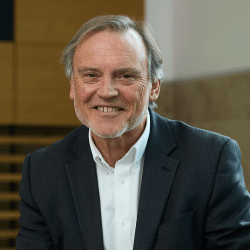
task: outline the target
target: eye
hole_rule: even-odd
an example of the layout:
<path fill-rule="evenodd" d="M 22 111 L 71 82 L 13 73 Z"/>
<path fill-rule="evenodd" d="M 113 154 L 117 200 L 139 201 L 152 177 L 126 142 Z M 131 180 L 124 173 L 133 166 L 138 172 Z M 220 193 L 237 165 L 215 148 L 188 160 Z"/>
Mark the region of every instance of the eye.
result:
<path fill-rule="evenodd" d="M 133 78 L 133 76 L 128 74 L 121 76 L 125 79 Z"/>
<path fill-rule="evenodd" d="M 92 78 L 96 76 L 96 75 L 92 73 L 88 73 L 90 74 L 85 75 Z"/>

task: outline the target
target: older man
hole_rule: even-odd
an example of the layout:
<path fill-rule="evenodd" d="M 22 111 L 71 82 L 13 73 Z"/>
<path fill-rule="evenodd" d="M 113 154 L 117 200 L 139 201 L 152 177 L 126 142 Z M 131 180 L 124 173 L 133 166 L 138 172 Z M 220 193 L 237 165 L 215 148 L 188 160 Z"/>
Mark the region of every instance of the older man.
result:
<path fill-rule="evenodd" d="M 159 95 L 162 72 L 162 58 L 158 47 L 146 24 L 134 21 L 124 16 L 99 16 L 84 24 L 67 46 L 63 55 L 63 60 L 70 83 L 70 97 L 74 102 L 76 114 L 83 125 L 73 131 L 62 140 L 53 144 L 26 157 L 23 167 L 23 176 L 20 188 L 20 232 L 17 237 L 17 250 L 83 249 L 90 250 L 142 250 L 227 249 L 250 249 L 250 198 L 245 186 L 240 160 L 240 151 L 237 143 L 228 137 L 191 127 L 182 122 L 169 120 L 161 117 L 152 110 Z"/>

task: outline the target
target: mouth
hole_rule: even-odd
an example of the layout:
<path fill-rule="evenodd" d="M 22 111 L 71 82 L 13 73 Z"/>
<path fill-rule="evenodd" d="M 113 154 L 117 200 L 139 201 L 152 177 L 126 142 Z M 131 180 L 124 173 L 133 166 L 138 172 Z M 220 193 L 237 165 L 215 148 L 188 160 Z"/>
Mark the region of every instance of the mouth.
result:
<path fill-rule="evenodd" d="M 113 112 L 123 110 L 123 109 L 116 107 L 104 107 L 96 106 L 98 107 L 93 107 L 96 109 L 103 112 L 108 112 L 106 113 L 110 112 Z"/>

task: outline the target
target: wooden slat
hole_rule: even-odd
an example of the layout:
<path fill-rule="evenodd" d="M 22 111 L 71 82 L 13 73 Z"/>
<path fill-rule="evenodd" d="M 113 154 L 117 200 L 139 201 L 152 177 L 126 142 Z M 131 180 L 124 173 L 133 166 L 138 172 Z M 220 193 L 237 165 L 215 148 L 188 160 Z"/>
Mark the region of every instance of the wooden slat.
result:
<path fill-rule="evenodd" d="M 20 199 L 19 193 L 17 192 L 0 192 L 0 201 L 19 201 Z"/>
<path fill-rule="evenodd" d="M 16 248 L 10 248 L 12 247 L 8 248 L 0 248 L 0 250 L 16 250 Z"/>
<path fill-rule="evenodd" d="M 19 219 L 20 215 L 20 214 L 18 210 L 16 211 L 4 210 L 6 211 L 0 211 L 0 219 L 3 220 L 15 220 Z M 1 247 L 0 249 L 1 250 Z"/>
<path fill-rule="evenodd" d="M 12 173 L 14 174 L 8 173 L 0 173 L 0 182 L 17 182 L 21 181 L 22 175 L 21 173 Z"/>
<path fill-rule="evenodd" d="M 0 230 L 0 238 L 4 239 L 3 238 L 7 239 L 10 238 L 15 238 L 16 236 L 19 232 L 20 231 L 16 229 L 14 230 Z"/>
<path fill-rule="evenodd" d="M 12 247 L 8 248 L 0 248 L 0 250 L 16 250 L 16 248 L 10 248 Z"/>
<path fill-rule="evenodd" d="M 13 163 L 18 164 L 22 164 L 26 155 L 20 154 L 12 154 L 14 155 L 8 154 L 0 154 L 0 163 L 4 164 Z"/>
<path fill-rule="evenodd" d="M 46 146 L 51 144 L 56 141 L 63 139 L 63 137 L 61 136 L 39 136 L 0 136 L 0 145 L 16 144 L 19 145 L 33 145 Z"/>

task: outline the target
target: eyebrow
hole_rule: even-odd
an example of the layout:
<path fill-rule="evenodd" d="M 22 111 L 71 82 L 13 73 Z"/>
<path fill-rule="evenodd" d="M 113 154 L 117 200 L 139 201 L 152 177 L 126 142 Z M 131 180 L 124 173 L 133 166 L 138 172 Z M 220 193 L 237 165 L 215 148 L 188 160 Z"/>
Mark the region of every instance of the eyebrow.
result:
<path fill-rule="evenodd" d="M 142 73 L 138 70 L 133 68 L 123 68 L 115 70 L 116 75 L 118 72 L 118 74 L 122 73 L 126 73 L 128 72 L 133 74 L 137 76 L 138 76 Z M 84 68 L 79 68 L 78 71 L 79 74 L 82 74 L 88 71 L 100 72 L 101 70 L 97 68 L 93 67 L 82 67 Z"/>
<path fill-rule="evenodd" d="M 127 73 L 128 72 L 133 74 L 137 76 L 138 76 L 142 73 L 138 70 L 133 68 L 121 68 L 123 69 L 119 69 L 115 72 L 120 73 Z"/>
<path fill-rule="evenodd" d="M 101 71 L 97 68 L 89 67 L 82 67 L 84 68 L 79 68 L 78 71 L 79 74 L 82 74 L 88 71 L 100 72 L 98 71 Z"/>

